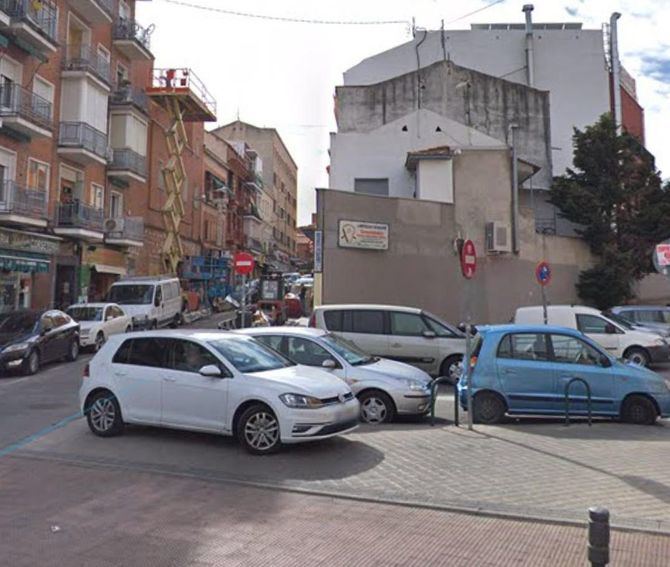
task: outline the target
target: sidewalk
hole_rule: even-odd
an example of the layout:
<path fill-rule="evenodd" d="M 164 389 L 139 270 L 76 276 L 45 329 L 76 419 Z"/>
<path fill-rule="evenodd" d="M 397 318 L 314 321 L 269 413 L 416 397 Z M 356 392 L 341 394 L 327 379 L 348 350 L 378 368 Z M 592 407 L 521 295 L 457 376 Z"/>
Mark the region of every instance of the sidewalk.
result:
<path fill-rule="evenodd" d="M 506 566 L 582 566 L 586 564 L 586 530 L 581 528 L 470 516 L 399 506 L 367 503 L 252 488 L 200 480 L 10 457 L 0 460 L 0 553 L 4 564 L 15 566 L 169 566 L 267 566 L 318 565 L 332 567 L 391 565 Z M 612 533 L 612 565 L 663 567 L 670 564 L 670 537 L 616 532 Z"/>

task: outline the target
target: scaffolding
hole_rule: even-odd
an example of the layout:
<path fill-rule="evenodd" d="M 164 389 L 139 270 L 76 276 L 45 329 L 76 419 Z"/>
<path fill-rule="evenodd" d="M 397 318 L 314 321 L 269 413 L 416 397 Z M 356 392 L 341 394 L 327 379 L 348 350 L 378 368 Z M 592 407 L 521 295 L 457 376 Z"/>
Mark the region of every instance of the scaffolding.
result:
<path fill-rule="evenodd" d="M 179 265 L 184 256 L 180 230 L 181 223 L 184 217 L 184 207 L 182 192 L 188 181 L 182 155 L 188 143 L 188 136 L 184 122 L 195 122 L 216 121 L 216 103 L 202 83 L 190 69 L 154 69 L 151 87 L 147 88 L 147 94 L 165 109 L 170 119 L 170 125 L 165 131 L 166 143 L 168 151 L 168 160 L 161 172 L 167 197 L 162 210 L 166 236 L 162 249 L 162 259 L 166 272 L 177 273 Z"/>

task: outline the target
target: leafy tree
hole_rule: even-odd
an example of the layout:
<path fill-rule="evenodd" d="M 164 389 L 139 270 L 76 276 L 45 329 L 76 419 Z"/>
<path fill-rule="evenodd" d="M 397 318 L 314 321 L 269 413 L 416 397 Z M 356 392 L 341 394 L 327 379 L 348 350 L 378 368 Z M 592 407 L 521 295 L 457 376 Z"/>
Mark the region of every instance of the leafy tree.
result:
<path fill-rule="evenodd" d="M 574 132 L 574 169 L 568 169 L 566 174 L 555 178 L 550 194 L 550 201 L 559 209 L 561 216 L 579 225 L 577 232 L 583 237 L 598 260 L 594 267 L 581 272 L 577 286 L 578 293 L 583 300 L 602 309 L 627 301 L 633 297 L 633 283 L 653 270 L 652 255 L 655 244 L 670 237 L 670 183 L 664 188 L 652 155 L 632 136 L 626 133 L 618 134 L 610 114 L 605 114 L 595 124 Z"/>

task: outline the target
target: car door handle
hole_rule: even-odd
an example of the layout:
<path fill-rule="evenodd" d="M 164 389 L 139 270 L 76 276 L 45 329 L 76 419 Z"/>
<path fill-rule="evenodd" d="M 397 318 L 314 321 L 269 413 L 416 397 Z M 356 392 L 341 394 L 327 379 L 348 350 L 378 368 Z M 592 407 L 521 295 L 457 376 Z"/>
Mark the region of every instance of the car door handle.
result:
<path fill-rule="evenodd" d="M 504 374 L 513 375 L 517 373 L 516 370 L 510 369 L 504 369 L 503 372 Z"/>
<path fill-rule="evenodd" d="M 120 377 L 127 376 L 127 372 L 121 371 L 115 371 L 114 373 L 115 375 Z"/>
<path fill-rule="evenodd" d="M 166 377 L 163 379 L 166 383 L 167 382 L 173 383 L 177 381 L 177 379 L 175 378 L 170 377 Z"/>

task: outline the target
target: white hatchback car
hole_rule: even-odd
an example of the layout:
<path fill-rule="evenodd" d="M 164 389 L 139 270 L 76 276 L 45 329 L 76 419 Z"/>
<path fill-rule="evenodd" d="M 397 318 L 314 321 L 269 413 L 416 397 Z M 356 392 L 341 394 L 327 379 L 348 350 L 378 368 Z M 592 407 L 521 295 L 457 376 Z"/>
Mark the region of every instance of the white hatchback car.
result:
<path fill-rule="evenodd" d="M 268 327 L 246 329 L 237 332 L 246 334 L 278 351 L 289 359 L 298 364 L 326 369 L 349 384 L 361 405 L 360 420 L 371 425 L 392 421 L 396 415 L 423 415 L 430 411 L 432 378 L 425 372 L 407 364 L 368 355 L 346 339 L 320 329 L 296 327 Z"/>
<path fill-rule="evenodd" d="M 93 347 L 96 353 L 111 335 L 132 331 L 132 317 L 125 312 L 119 305 L 112 303 L 83 303 L 70 306 L 67 310 L 67 314 L 80 324 L 80 347 Z"/>
<path fill-rule="evenodd" d="M 252 454 L 268 454 L 278 449 L 281 445 L 325 438 L 351 431 L 358 426 L 359 403 L 347 385 L 338 378 L 320 370 L 293 364 L 276 352 L 248 337 L 223 332 L 195 331 L 152 331 L 112 337 L 86 367 L 80 393 L 80 403 L 93 433 L 105 437 L 121 433 L 126 423 L 132 423 L 232 435 Z"/>

